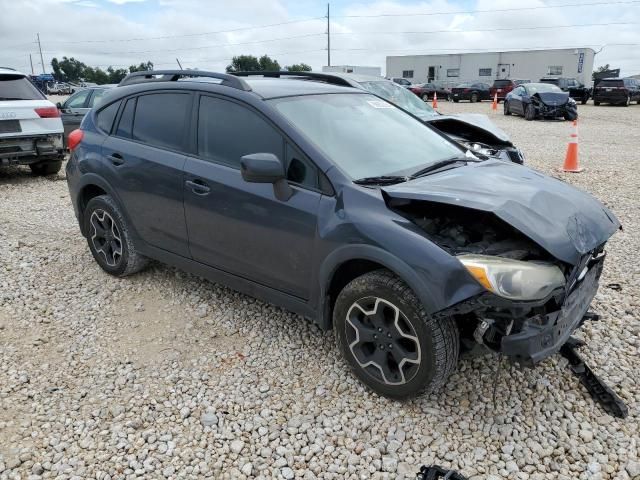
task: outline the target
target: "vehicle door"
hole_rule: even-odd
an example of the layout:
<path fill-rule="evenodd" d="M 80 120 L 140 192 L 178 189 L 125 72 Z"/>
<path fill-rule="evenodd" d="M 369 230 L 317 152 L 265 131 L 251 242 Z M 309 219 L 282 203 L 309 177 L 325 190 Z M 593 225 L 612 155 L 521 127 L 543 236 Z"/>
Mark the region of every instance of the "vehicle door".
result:
<path fill-rule="evenodd" d="M 189 234 L 189 246 L 193 259 L 226 272 L 304 299 L 309 299 L 314 275 L 312 271 L 318 207 L 322 194 L 318 188 L 320 172 L 271 122 L 250 106 L 231 99 L 216 96 L 202 95 L 199 100 L 197 136 L 197 155 L 188 157 L 185 165 L 184 186 L 186 222 Z M 240 169 L 240 157 L 255 153 L 270 153 L 276 155 L 283 163 L 293 194 L 286 202 L 276 198 L 273 184 L 249 183 L 243 179 Z"/>
<path fill-rule="evenodd" d="M 105 169 L 102 174 L 115 189 L 136 231 L 145 242 L 153 246 L 189 258 L 188 242 L 183 205 L 183 169 L 186 157 L 185 153 L 193 95 L 188 92 L 175 90 L 146 93 L 123 100 L 113 134 L 106 139 L 102 146 Z"/>
<path fill-rule="evenodd" d="M 513 113 L 520 114 L 524 114 L 524 107 L 523 102 L 526 96 L 526 92 L 524 86 L 518 86 L 510 93 L 509 104 L 509 110 Z"/>
<path fill-rule="evenodd" d="M 89 109 L 88 103 L 91 93 L 91 89 L 86 89 L 75 93 L 66 100 L 59 108 L 64 128 L 64 137 L 66 138 L 70 132 L 78 128 L 84 116 Z"/>

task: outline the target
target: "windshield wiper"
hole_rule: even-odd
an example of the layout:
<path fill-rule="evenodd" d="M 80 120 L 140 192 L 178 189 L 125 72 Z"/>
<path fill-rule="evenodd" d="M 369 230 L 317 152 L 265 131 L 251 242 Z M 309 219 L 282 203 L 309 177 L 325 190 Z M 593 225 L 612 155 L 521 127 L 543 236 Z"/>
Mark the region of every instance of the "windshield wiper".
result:
<path fill-rule="evenodd" d="M 412 179 L 422 176 L 446 166 L 449 165 L 462 162 L 466 165 L 470 161 L 478 161 L 469 157 L 461 156 L 447 159 L 437 162 L 419 170 L 411 175 L 409 178 Z"/>
<path fill-rule="evenodd" d="M 14 97 L 0 97 L 0 101 L 5 100 L 25 100 L 25 99 Z"/>
<path fill-rule="evenodd" d="M 361 185 L 390 185 L 405 182 L 411 178 L 406 176 L 386 175 L 382 176 L 378 176 L 366 177 L 355 180 L 354 179 L 354 183 Z"/>

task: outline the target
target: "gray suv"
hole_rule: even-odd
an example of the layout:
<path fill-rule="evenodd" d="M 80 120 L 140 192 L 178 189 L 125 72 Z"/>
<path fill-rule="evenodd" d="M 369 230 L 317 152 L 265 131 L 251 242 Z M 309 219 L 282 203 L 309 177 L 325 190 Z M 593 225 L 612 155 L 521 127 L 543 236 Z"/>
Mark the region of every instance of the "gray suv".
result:
<path fill-rule="evenodd" d="M 355 375 L 376 392 L 394 398 L 405 398 L 441 387 L 456 367 L 460 353 L 476 348 L 498 352 L 525 364 L 534 364 L 557 352 L 582 322 L 598 287 L 606 241 L 620 226 L 615 216 L 594 197 L 567 184 L 511 162 L 477 157 L 416 117 L 363 90 L 292 78 L 245 78 L 216 73 L 192 71 L 135 72 L 107 93 L 69 137 L 70 158 L 66 171 L 71 198 L 80 229 L 96 262 L 105 271 L 120 278 L 142 270 L 149 259 L 159 260 L 294 311 L 325 329 L 334 329 L 339 349 Z"/>

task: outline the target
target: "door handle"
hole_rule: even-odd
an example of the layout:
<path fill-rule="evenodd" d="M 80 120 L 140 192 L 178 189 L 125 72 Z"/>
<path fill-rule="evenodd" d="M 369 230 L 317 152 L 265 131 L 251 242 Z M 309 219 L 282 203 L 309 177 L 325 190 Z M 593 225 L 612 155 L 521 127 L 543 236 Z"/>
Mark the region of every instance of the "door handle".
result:
<path fill-rule="evenodd" d="M 121 154 L 117 153 L 113 153 L 113 154 L 107 156 L 113 165 L 118 166 L 119 166 L 125 163 L 125 161 Z"/>
<path fill-rule="evenodd" d="M 205 182 L 196 179 L 192 181 L 188 180 L 184 183 L 191 188 L 193 193 L 204 196 L 209 194 L 211 190 L 209 186 Z"/>

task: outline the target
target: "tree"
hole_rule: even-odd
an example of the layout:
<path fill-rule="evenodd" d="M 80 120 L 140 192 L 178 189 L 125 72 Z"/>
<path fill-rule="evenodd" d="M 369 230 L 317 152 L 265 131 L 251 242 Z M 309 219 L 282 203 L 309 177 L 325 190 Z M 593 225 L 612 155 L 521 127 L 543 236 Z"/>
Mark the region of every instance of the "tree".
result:
<path fill-rule="evenodd" d="M 259 59 L 260 69 L 262 71 L 280 71 L 280 68 L 281 69 L 279 64 L 276 60 L 272 60 L 269 56 L 265 55 L 264 55 Z"/>
<path fill-rule="evenodd" d="M 228 73 L 243 71 L 279 71 L 280 67 L 279 63 L 268 56 L 264 55 L 259 59 L 252 55 L 242 55 L 238 56 L 234 56 L 230 64 L 225 68 Z"/>
<path fill-rule="evenodd" d="M 312 67 L 310 65 L 303 63 L 299 63 L 301 64 L 294 64 L 290 66 L 285 67 L 287 71 L 294 72 L 308 72 L 312 71 Z"/>
<path fill-rule="evenodd" d="M 131 73 L 139 71 L 149 71 L 153 70 L 154 65 L 151 61 L 147 61 L 146 63 L 143 62 L 136 66 L 137 65 L 131 65 L 129 68 L 129 72 Z"/>
<path fill-rule="evenodd" d="M 257 57 L 250 55 L 239 55 L 232 58 L 231 64 L 226 67 L 226 72 L 253 71 L 259 71 L 261 70 L 259 61 Z"/>

